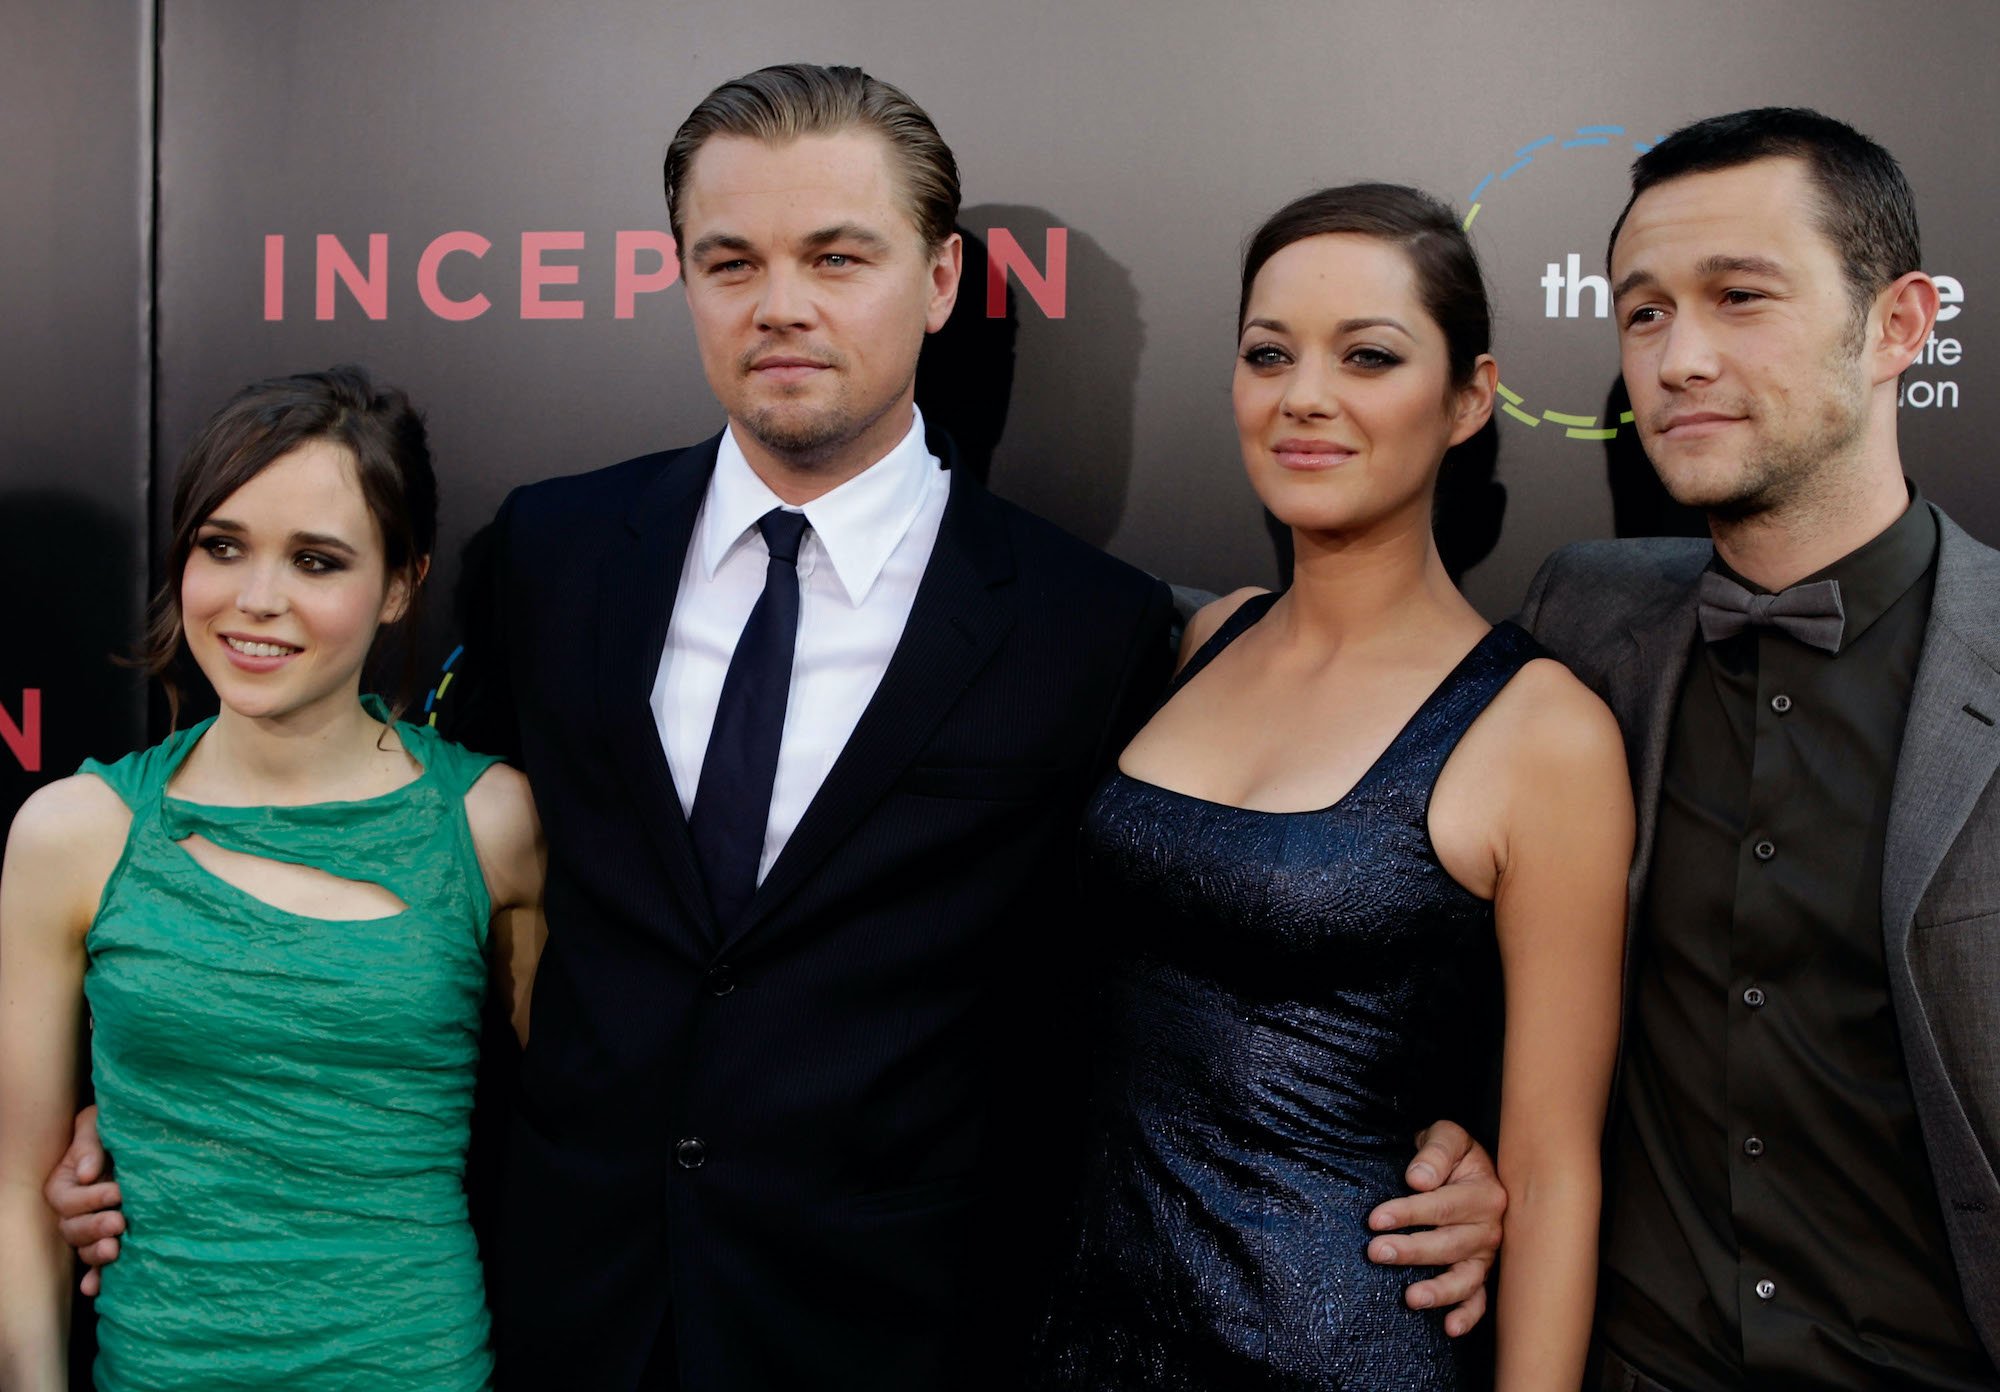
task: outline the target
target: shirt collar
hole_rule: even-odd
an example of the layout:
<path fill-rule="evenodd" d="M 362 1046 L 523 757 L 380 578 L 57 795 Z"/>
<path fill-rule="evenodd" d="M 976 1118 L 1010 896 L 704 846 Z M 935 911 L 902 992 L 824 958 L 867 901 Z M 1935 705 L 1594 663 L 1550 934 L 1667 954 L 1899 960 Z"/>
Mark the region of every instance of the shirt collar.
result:
<path fill-rule="evenodd" d="M 911 429 L 886 455 L 844 483 L 794 510 L 804 512 L 820 550 L 824 553 L 851 604 L 860 605 L 917 516 L 940 465 L 926 446 L 922 413 L 913 407 Z M 789 507 L 754 472 L 736 441 L 733 426 L 723 432 L 703 509 L 697 545 L 704 576 L 710 579 L 737 546 L 744 542 L 760 518 L 774 508 Z"/>
<path fill-rule="evenodd" d="M 1796 583 L 1801 585 L 1832 578 L 1838 584 L 1844 621 L 1841 646 L 1849 645 L 1933 568 L 1938 550 L 1939 530 L 1935 516 L 1914 483 L 1906 481 L 1911 501 L 1897 520 L 1871 540 L 1830 565 Z M 1717 555 L 1712 566 L 1756 595 L 1770 592 L 1739 575 Z"/>

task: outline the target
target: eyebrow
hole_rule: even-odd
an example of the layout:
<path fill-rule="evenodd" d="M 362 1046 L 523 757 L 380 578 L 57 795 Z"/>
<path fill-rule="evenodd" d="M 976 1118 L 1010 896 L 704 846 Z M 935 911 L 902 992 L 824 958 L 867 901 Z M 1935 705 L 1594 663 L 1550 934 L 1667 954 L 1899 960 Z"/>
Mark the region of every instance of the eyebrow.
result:
<path fill-rule="evenodd" d="M 1721 274 L 1739 273 L 1784 279 L 1785 271 L 1779 263 L 1760 256 L 1712 255 L 1697 262 L 1694 269 L 1697 276 L 1705 278 Z M 1641 268 L 1633 271 L 1619 281 L 1612 293 L 1613 300 L 1622 298 L 1634 289 L 1655 287 L 1659 282 L 1654 272 Z"/>
<path fill-rule="evenodd" d="M 817 249 L 836 242 L 845 241 L 856 243 L 878 250 L 889 248 L 890 244 L 888 238 L 866 227 L 851 223 L 844 223 L 820 229 L 809 234 L 803 240 L 803 245 L 810 249 Z"/>
<path fill-rule="evenodd" d="M 1407 336 L 1414 337 L 1405 325 L 1391 317 L 1380 316 L 1344 319 L 1335 326 L 1336 333 L 1343 335 L 1377 327 L 1391 327 Z M 1290 329 L 1284 321 L 1267 318 L 1254 318 L 1246 322 L 1244 328 L 1260 328 L 1279 333 L 1289 333 Z"/>
<path fill-rule="evenodd" d="M 850 223 L 843 223 L 815 230 L 802 238 L 802 245 L 809 250 L 822 248 L 835 242 L 846 241 L 859 244 L 874 250 L 887 249 L 891 244 L 887 237 L 861 225 Z M 721 232 L 707 235 L 697 240 L 687 252 L 689 261 L 699 261 L 712 252 L 720 250 L 742 253 L 754 251 L 752 241 L 739 234 Z"/>
<path fill-rule="evenodd" d="M 289 538 L 290 544 L 340 551 L 351 556 L 359 554 L 355 547 L 341 538 L 330 534 L 302 531 L 294 531 Z M 227 518 L 213 517 L 202 523 L 202 528 L 237 534 L 248 532 L 245 524 Z"/>

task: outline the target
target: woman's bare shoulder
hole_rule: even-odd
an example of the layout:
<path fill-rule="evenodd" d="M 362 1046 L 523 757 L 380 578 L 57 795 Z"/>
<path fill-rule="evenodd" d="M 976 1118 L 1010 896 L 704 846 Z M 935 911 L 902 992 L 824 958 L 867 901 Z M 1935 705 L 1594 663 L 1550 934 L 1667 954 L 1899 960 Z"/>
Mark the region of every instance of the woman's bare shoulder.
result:
<path fill-rule="evenodd" d="M 1237 609 L 1254 596 L 1269 593 L 1265 589 L 1253 586 L 1240 588 L 1205 605 L 1191 616 L 1184 630 L 1176 663 L 1176 670 L 1183 666 L 1220 628 Z"/>

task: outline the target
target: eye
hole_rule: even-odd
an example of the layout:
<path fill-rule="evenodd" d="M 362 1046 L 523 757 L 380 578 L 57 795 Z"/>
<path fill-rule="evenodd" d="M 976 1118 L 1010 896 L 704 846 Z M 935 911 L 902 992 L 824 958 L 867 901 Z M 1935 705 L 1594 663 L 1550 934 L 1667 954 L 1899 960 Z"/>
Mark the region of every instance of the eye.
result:
<path fill-rule="evenodd" d="M 1748 305 L 1767 298 L 1760 292 L 1739 288 L 1733 288 L 1723 292 L 1721 299 L 1724 304 L 1736 306 Z"/>
<path fill-rule="evenodd" d="M 1624 319 L 1625 327 L 1635 328 L 1658 322 L 1665 317 L 1665 312 L 1657 306 L 1643 305 L 1631 311 Z"/>
<path fill-rule="evenodd" d="M 1292 360 L 1289 353 L 1273 344 L 1255 344 L 1243 350 L 1241 354 L 1241 360 L 1254 369 L 1263 369 L 1279 367 L 1289 364 Z"/>
<path fill-rule="evenodd" d="M 305 551 L 297 554 L 294 559 L 294 564 L 301 570 L 309 574 L 329 574 L 345 569 L 344 563 L 322 553 Z"/>
<path fill-rule="evenodd" d="M 1387 350 L 1375 347 L 1358 347 L 1348 354 L 1346 360 L 1350 365 L 1369 370 L 1378 370 L 1398 365 L 1403 359 Z"/>
<path fill-rule="evenodd" d="M 748 270 L 751 264 L 742 257 L 728 260 L 710 263 L 706 268 L 706 274 L 719 276 L 739 274 Z"/>
<path fill-rule="evenodd" d="M 852 255 L 846 253 L 830 252 L 822 255 L 819 259 L 822 266 L 831 269 L 843 269 L 848 268 L 858 263 Z"/>
<path fill-rule="evenodd" d="M 234 559 L 242 555 L 242 548 L 236 540 L 226 535 L 217 534 L 198 538 L 195 544 L 197 548 L 214 560 L 223 561 Z"/>

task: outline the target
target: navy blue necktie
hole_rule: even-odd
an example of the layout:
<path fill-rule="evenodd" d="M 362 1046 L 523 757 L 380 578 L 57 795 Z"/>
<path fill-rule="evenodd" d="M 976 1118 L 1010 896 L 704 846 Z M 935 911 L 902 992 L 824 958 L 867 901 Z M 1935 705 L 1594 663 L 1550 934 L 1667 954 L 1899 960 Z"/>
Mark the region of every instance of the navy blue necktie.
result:
<path fill-rule="evenodd" d="M 774 508 L 757 522 L 770 554 L 764 588 L 749 615 L 727 668 L 688 824 L 720 931 L 728 932 L 746 910 L 756 887 L 786 711 L 800 609 L 798 555 L 808 523 L 803 514 Z"/>

